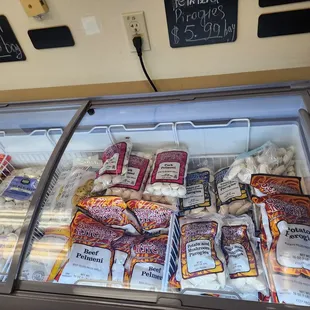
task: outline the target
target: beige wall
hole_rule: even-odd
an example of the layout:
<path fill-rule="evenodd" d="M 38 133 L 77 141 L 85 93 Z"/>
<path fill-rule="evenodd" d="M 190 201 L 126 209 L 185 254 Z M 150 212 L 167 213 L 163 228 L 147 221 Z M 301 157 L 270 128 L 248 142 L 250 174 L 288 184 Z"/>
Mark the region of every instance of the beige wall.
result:
<path fill-rule="evenodd" d="M 129 51 L 128 44 L 123 25 L 121 13 L 143 10 L 145 14 L 151 43 L 152 50 L 145 53 L 145 62 L 153 79 L 168 79 L 173 78 L 216 75 L 276 69 L 306 67 L 310 67 L 310 34 L 306 34 L 264 39 L 257 38 L 257 21 L 260 13 L 310 7 L 310 2 L 264 9 L 259 8 L 257 0 L 239 0 L 238 37 L 236 43 L 221 44 L 188 48 L 171 49 L 169 43 L 165 15 L 164 0 L 47 0 L 51 11 L 42 22 L 27 17 L 18 0 L 0 0 L 0 14 L 6 15 L 27 57 L 26 62 L 6 63 L 0 64 L 0 90 L 51 87 L 66 85 L 96 84 L 144 80 L 137 57 Z M 76 47 L 45 50 L 35 50 L 27 34 L 28 29 L 62 25 L 66 25 L 70 27 L 76 42 Z M 81 22 L 81 18 L 87 16 L 95 16 L 100 26 L 100 34 L 86 35 Z"/>

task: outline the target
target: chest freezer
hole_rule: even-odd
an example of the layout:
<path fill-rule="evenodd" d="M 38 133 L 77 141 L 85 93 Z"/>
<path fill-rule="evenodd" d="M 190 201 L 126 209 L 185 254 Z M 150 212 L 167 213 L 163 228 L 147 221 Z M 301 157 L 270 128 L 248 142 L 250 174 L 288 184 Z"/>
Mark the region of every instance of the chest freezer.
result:
<path fill-rule="evenodd" d="M 0 167 L 1 181 L 0 234 L 0 293 L 9 293 L 15 277 L 14 272 L 15 267 L 20 255 L 19 247 L 23 245 L 28 224 L 33 212 L 30 207 L 30 203 L 36 190 L 40 190 L 40 180 L 47 164 L 63 131 L 80 107 L 81 103 L 78 101 L 69 103 L 58 102 L 61 105 L 49 102 L 43 103 L 5 104 L 0 107 Z M 25 231 L 21 230 L 25 224 Z"/>
<path fill-rule="evenodd" d="M 255 149 L 269 141 L 282 148 L 295 148 L 294 166 L 296 175 L 302 177 L 304 194 L 309 194 L 310 107 L 308 90 L 285 88 L 277 89 L 252 89 L 219 91 L 171 93 L 108 97 L 93 100 L 81 113 L 75 125 L 66 127 L 73 133 L 66 139 L 58 142 L 58 161 L 54 162 L 49 175 L 45 177 L 45 188 L 31 205 L 34 211 L 31 220 L 28 237 L 21 250 L 14 283 L 14 302 L 21 302 L 25 308 L 56 308 L 72 305 L 78 309 L 86 306 L 114 308 L 187 309 L 230 309 L 234 307 L 277 308 L 282 309 L 310 305 L 310 291 L 307 287 L 308 277 L 293 278 L 291 283 L 283 276 L 277 285 L 281 286 L 277 301 L 268 293 L 262 297 L 256 294 L 245 297 L 238 291 L 225 288 L 210 288 L 206 282 L 190 287 L 171 287 L 171 280 L 179 271 L 181 230 L 178 212 L 172 214 L 165 235 L 165 242 L 161 252 L 161 261 L 147 260 L 136 269 L 136 273 L 126 285 L 121 281 L 113 282 L 111 275 L 115 258 L 115 251 L 105 243 L 100 245 L 88 237 L 98 236 L 98 226 L 91 221 L 100 219 L 94 212 L 88 221 L 93 224 L 93 228 L 79 228 L 82 238 L 75 242 L 68 226 L 84 224 L 84 214 L 75 207 L 82 191 L 86 195 L 88 182 L 96 177 L 99 162 L 108 146 L 118 142 L 131 140 L 134 152 L 153 154 L 161 148 L 168 146 L 174 149 L 184 147 L 188 150 L 190 161 L 207 162 L 215 171 L 231 165 L 239 154 Z M 8 306 L 13 304 L 13 298 L 9 295 L 0 297 Z M 305 240 L 303 253 L 307 258 L 309 246 Z M 41 152 L 40 145 L 36 145 L 38 154 Z M 266 274 L 266 286 L 270 285 Z M 85 113 L 90 108 L 92 113 Z M 196 260 L 194 265 L 202 262 Z"/>

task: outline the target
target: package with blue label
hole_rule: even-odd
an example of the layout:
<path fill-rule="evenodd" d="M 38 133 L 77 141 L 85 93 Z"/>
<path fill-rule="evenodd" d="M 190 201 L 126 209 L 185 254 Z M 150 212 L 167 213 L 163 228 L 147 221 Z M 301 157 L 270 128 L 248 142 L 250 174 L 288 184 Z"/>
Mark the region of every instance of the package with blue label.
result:
<path fill-rule="evenodd" d="M 185 198 L 180 199 L 180 210 L 188 214 L 203 212 L 216 213 L 216 203 L 213 184 L 214 178 L 212 170 L 206 167 L 204 168 L 200 168 L 196 170 L 191 171 L 187 174 L 186 181 L 186 189 L 187 193 Z"/>

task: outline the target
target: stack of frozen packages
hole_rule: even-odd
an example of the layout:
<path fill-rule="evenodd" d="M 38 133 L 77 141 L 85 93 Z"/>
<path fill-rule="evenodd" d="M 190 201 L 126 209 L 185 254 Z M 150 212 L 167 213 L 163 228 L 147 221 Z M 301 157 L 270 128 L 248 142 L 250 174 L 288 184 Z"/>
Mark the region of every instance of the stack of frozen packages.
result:
<path fill-rule="evenodd" d="M 260 222 L 261 230 L 261 250 L 270 285 L 273 302 L 309 306 L 310 302 L 310 269 L 309 265 L 310 253 L 309 239 L 310 233 L 310 200 L 309 196 L 302 195 L 301 182 L 301 178 L 290 176 L 283 177 L 268 175 L 252 175 L 251 183 L 257 196 L 253 196 L 252 200 L 260 210 L 261 214 Z"/>
<path fill-rule="evenodd" d="M 76 206 L 83 198 L 90 196 L 93 188 L 97 170 L 98 170 L 102 162 L 98 159 L 98 155 L 89 157 L 74 159 L 72 167 L 65 168 L 61 171 L 54 187 L 52 188 L 42 211 L 39 223 L 39 227 L 40 229 L 60 227 L 64 225 L 70 225 L 73 216 L 76 210 Z"/>
<path fill-rule="evenodd" d="M 7 273 L 8 269 L 9 269 L 12 257 L 25 216 L 30 204 L 31 200 L 44 169 L 44 167 L 38 166 L 34 167 L 13 170 L 10 175 L 5 178 L 0 185 L 0 245 L 1 243 L 0 252 L 0 273 Z M 0 281 L 4 279 L 4 278 L 1 274 Z"/>
<path fill-rule="evenodd" d="M 165 261 L 170 220 L 175 210 L 161 204 L 137 200 L 130 201 L 126 204 L 120 197 L 110 196 L 102 196 L 98 197 L 88 197 L 81 200 L 77 205 L 77 211 L 70 225 L 70 239 L 61 229 L 50 231 L 46 228 L 44 237 L 34 244 L 21 275 L 25 279 L 31 278 L 36 281 L 54 281 L 60 283 L 117 287 L 137 289 L 161 290 Z M 44 254 L 40 250 L 44 247 L 51 250 Z M 35 279 L 36 271 L 40 271 L 42 276 Z M 45 254 L 50 259 L 44 259 Z"/>
<path fill-rule="evenodd" d="M 261 174 L 268 174 L 279 175 L 296 176 L 295 164 L 294 160 L 295 150 L 294 145 L 287 148 L 279 148 L 273 143 L 269 141 L 261 146 L 251 151 L 242 154 L 238 156 L 229 169 L 226 174 L 224 180 L 230 180 L 237 179 L 240 183 L 250 184 L 251 179 L 251 175 L 260 173 Z"/>

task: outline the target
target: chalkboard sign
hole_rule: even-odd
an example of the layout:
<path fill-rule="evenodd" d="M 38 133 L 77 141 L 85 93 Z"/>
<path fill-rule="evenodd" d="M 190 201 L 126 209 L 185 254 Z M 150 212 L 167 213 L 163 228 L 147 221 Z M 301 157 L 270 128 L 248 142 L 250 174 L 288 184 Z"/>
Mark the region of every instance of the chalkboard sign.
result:
<path fill-rule="evenodd" d="M 238 0 L 165 0 L 165 4 L 167 21 L 169 34 L 170 46 L 174 48 L 181 47 L 210 44 L 233 42 L 237 39 L 237 34 Z"/>
<path fill-rule="evenodd" d="M 0 15 L 0 62 L 22 61 L 26 60 L 26 57 L 16 38 L 14 33 L 7 19 L 4 15 Z"/>
<path fill-rule="evenodd" d="M 295 3 L 309 1 L 307 0 L 259 0 L 259 3 L 260 7 L 266 7 L 280 5 L 287 4 L 291 4 Z"/>

